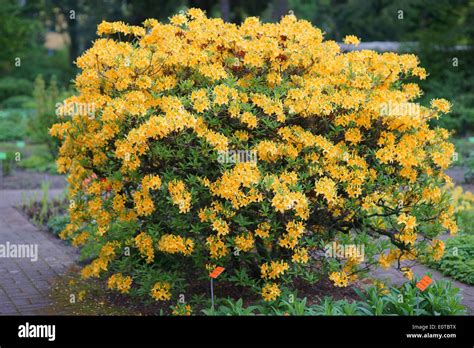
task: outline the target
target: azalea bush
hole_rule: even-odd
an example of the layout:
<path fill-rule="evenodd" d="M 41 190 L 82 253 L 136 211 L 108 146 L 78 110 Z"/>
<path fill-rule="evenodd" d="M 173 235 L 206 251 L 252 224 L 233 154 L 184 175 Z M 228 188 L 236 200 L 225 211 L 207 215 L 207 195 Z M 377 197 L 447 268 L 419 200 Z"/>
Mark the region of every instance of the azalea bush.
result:
<path fill-rule="evenodd" d="M 100 37 L 76 62 L 82 72 L 74 79 L 78 94 L 65 100 L 57 109 L 61 120 L 49 131 L 62 141 L 57 165 L 60 172 L 67 173 L 70 186 L 70 222 L 60 235 L 78 246 L 86 245 L 92 260 L 82 271 L 83 278 L 107 276 L 110 289 L 151 300 L 167 301 L 186 295 L 189 284 L 209 281 L 209 274 L 217 265 L 226 268 L 218 280 L 241 286 L 271 302 L 301 282 L 313 283 L 327 277 L 340 287 L 347 287 L 372 266 L 396 267 L 411 279 L 410 263 L 422 254 L 440 258 L 445 245 L 435 237 L 445 231 L 457 232 L 448 195 L 441 188 L 448 179 L 444 172 L 452 160 L 454 148 L 445 129 L 429 127 L 429 121 L 449 111 L 450 103 L 440 98 L 423 107 L 415 102 L 422 92 L 415 81 L 428 75 L 413 54 L 378 53 L 370 50 L 343 52 L 336 42 L 323 40 L 322 31 L 290 14 L 277 23 L 262 23 L 254 16 L 237 25 L 206 17 L 202 11 L 194 8 L 172 17 L 168 25 L 149 18 L 140 26 L 102 22 L 97 29 Z M 328 247 L 357 247 L 365 252 L 328 255 Z M 357 46 L 358 37 L 347 36 L 344 43 Z"/>

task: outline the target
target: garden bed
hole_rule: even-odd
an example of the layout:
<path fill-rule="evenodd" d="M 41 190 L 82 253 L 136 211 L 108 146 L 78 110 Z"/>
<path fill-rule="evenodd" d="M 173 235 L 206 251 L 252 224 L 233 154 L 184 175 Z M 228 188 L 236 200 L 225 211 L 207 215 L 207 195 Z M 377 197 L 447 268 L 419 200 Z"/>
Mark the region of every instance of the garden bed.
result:
<path fill-rule="evenodd" d="M 50 189 L 60 189 L 66 187 L 66 181 L 64 176 L 60 175 L 55 175 L 51 174 L 18 169 L 14 169 L 10 175 L 6 176 L 0 176 L 0 190 L 15 189 L 22 189 L 27 190 L 40 189 L 42 182 L 46 181 L 50 182 Z"/>

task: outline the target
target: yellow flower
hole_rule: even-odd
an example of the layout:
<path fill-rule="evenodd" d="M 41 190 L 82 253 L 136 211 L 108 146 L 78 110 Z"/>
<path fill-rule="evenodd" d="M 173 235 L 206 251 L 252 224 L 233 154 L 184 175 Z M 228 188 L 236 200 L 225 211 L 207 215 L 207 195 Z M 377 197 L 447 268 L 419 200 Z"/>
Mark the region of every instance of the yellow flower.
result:
<path fill-rule="evenodd" d="M 451 108 L 451 104 L 447 100 L 443 99 L 432 99 L 430 103 L 431 107 L 443 113 L 449 113 L 449 112 Z"/>
<path fill-rule="evenodd" d="M 400 215 L 397 220 L 398 224 L 403 224 L 404 226 L 404 231 L 407 232 L 412 232 L 415 228 L 417 225 L 416 221 L 416 217 L 408 215 L 404 213 Z"/>
<path fill-rule="evenodd" d="M 277 299 L 280 296 L 281 292 L 278 285 L 274 283 L 266 283 L 263 287 L 261 293 L 264 300 L 265 301 L 270 302 L 268 301 L 273 301 Z"/>
<path fill-rule="evenodd" d="M 194 109 L 198 112 L 201 113 L 209 108 L 210 105 L 209 100 L 207 97 L 207 93 L 205 89 L 202 89 L 194 91 L 191 94 L 191 101 L 192 99 Z"/>
<path fill-rule="evenodd" d="M 168 234 L 162 236 L 158 242 L 158 247 L 157 245 L 158 250 L 171 254 L 181 253 L 186 256 L 192 253 L 194 245 L 194 242 L 190 239 L 184 239 L 184 237 Z"/>
<path fill-rule="evenodd" d="M 335 202 L 336 198 L 337 200 L 336 184 L 333 180 L 327 177 L 323 177 L 317 181 L 315 185 L 315 192 L 321 195 L 330 203 Z"/>
<path fill-rule="evenodd" d="M 107 284 L 109 289 L 113 289 L 117 290 L 122 293 L 128 293 L 130 289 L 132 282 L 132 278 L 129 276 L 124 276 L 120 273 L 116 273 L 118 274 L 113 274 L 108 280 Z"/>
<path fill-rule="evenodd" d="M 185 213 L 189 211 L 191 207 L 191 195 L 186 189 L 184 182 L 180 180 L 172 180 L 168 185 L 168 190 L 171 196 L 172 200 L 175 205 L 178 205 L 180 213 Z"/>
<path fill-rule="evenodd" d="M 289 268 L 289 264 L 283 261 L 273 261 L 270 263 L 265 263 L 260 266 L 261 272 L 261 277 L 264 279 L 273 279 L 280 278 Z"/>
<path fill-rule="evenodd" d="M 136 246 L 139 250 L 141 255 L 145 257 L 146 257 L 146 262 L 149 263 L 153 262 L 154 258 L 154 253 L 153 240 L 150 236 L 143 232 L 142 232 L 136 236 L 134 240 Z"/>
<path fill-rule="evenodd" d="M 347 275 L 344 271 L 340 271 L 342 272 L 333 272 L 329 275 L 329 279 L 333 281 L 334 285 L 338 287 L 347 287 L 349 279 Z"/>
<path fill-rule="evenodd" d="M 360 39 L 356 36 L 352 35 L 348 35 L 344 37 L 343 41 L 346 45 L 347 44 L 358 46 L 360 42 Z"/>
<path fill-rule="evenodd" d="M 156 282 L 151 290 L 151 294 L 152 298 L 158 301 L 163 301 L 170 300 L 171 298 L 171 294 L 170 292 L 171 286 L 169 283 L 165 282 Z"/>
<path fill-rule="evenodd" d="M 254 240 L 251 234 L 244 234 L 236 237 L 234 241 L 237 248 L 242 251 L 246 252 L 252 250 L 254 246 Z"/>
<path fill-rule="evenodd" d="M 206 240 L 206 244 L 208 245 L 210 252 L 210 254 L 211 258 L 216 259 L 226 256 L 229 252 L 227 247 L 223 241 L 218 237 L 216 236 L 209 236 Z"/>
<path fill-rule="evenodd" d="M 362 139 L 362 137 L 359 129 L 355 128 L 352 128 L 345 132 L 345 140 L 355 145 L 355 144 L 359 143 Z"/>
<path fill-rule="evenodd" d="M 431 246 L 432 252 L 432 256 L 433 260 L 437 261 L 441 259 L 443 257 L 445 248 L 445 244 L 442 240 L 436 239 L 434 240 L 433 241 Z"/>
<path fill-rule="evenodd" d="M 302 248 L 300 249 L 296 249 L 292 257 L 292 261 L 298 263 L 304 264 L 308 263 L 309 259 L 308 253 L 306 248 Z"/>
<path fill-rule="evenodd" d="M 267 238 L 269 237 L 270 225 L 266 222 L 264 222 L 260 224 L 259 223 L 258 227 L 255 231 L 255 235 L 263 239 Z"/>
<path fill-rule="evenodd" d="M 411 281 L 413 279 L 414 275 L 412 270 L 408 267 L 402 267 L 401 270 L 402 271 L 404 276 Z"/>
<path fill-rule="evenodd" d="M 180 15 L 176 15 L 172 17 L 171 16 L 170 23 L 171 23 L 178 26 L 182 25 L 187 23 L 187 19 L 185 15 L 179 14 Z"/>

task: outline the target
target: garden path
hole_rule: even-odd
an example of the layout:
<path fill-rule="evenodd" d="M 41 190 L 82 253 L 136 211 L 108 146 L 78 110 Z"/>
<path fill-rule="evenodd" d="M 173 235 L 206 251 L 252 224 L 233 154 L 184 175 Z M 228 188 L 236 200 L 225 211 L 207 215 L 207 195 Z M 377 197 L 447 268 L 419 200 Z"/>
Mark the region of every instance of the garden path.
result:
<path fill-rule="evenodd" d="M 77 258 L 77 251 L 47 232 L 39 230 L 13 207 L 22 202 L 22 190 L 0 190 L 0 315 L 31 315 L 46 314 L 46 309 L 51 306 L 48 296 L 54 278 L 64 273 L 74 262 Z M 28 258 L 6 257 L 4 256 L 13 256 L 12 252 L 20 245 L 30 245 Z M 50 190 L 50 197 L 60 195 L 63 190 Z M 36 193 L 40 196 L 42 191 L 28 191 L 24 193 L 27 197 Z M 5 249 L 9 249 L 9 255 L 5 255 Z"/>

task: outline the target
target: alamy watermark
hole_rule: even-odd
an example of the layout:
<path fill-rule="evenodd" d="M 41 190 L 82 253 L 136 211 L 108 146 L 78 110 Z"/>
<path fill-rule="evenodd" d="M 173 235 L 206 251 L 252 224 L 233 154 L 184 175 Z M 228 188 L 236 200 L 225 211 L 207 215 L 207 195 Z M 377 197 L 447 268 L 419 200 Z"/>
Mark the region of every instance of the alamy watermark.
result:
<path fill-rule="evenodd" d="M 325 245 L 325 256 L 331 258 L 346 259 L 350 258 L 354 258 L 360 261 L 364 261 L 364 244 L 341 244 L 334 242 L 329 244 Z"/>
<path fill-rule="evenodd" d="M 255 150 L 230 150 L 228 151 L 218 151 L 218 162 L 221 163 L 233 163 L 248 162 L 252 162 L 256 163 L 257 161 L 257 154 Z"/>
<path fill-rule="evenodd" d="M 0 244 L 0 258 L 29 258 L 32 262 L 36 262 L 38 259 L 38 244 L 15 244 L 8 242 L 4 244 Z"/>
<path fill-rule="evenodd" d="M 389 101 L 389 102 L 381 104 L 380 109 L 380 114 L 383 116 L 421 116 L 421 111 L 420 104 L 407 102 L 397 103 Z"/>
<path fill-rule="evenodd" d="M 86 115 L 90 120 L 95 118 L 95 103 L 82 103 L 74 102 L 72 103 L 56 103 L 55 108 L 56 106 L 56 115 L 58 116 L 62 115 L 77 116 Z"/>

